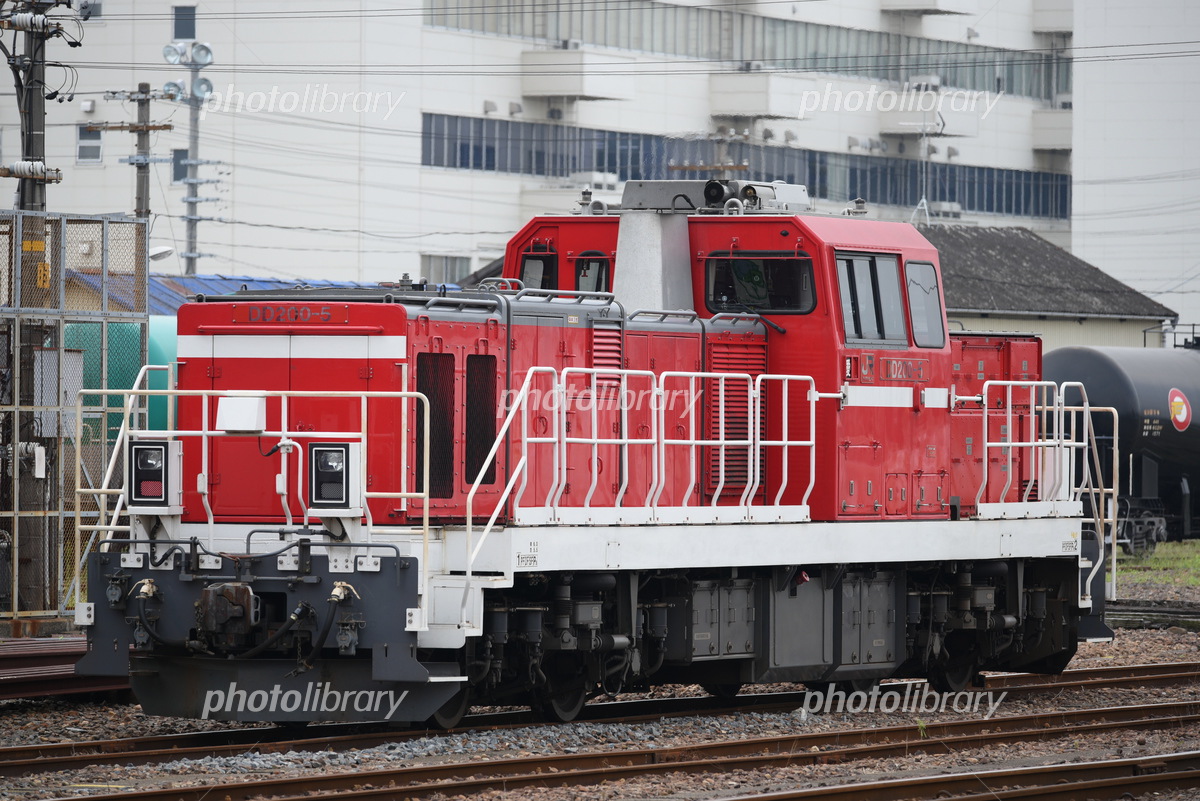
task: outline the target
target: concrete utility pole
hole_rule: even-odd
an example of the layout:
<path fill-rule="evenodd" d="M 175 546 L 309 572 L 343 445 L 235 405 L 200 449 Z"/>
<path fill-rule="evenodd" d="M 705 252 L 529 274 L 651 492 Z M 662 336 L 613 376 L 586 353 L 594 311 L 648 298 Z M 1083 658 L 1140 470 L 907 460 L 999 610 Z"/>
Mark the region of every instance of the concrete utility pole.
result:
<path fill-rule="evenodd" d="M 24 53 L 18 56 L 2 50 L 13 73 L 21 119 L 22 159 L 11 166 L 0 168 L 0 175 L 19 178 L 16 207 L 21 211 L 46 212 L 46 182 L 61 180 L 61 172 L 45 166 L 45 101 L 57 97 L 58 91 L 46 91 L 46 40 L 62 34 L 62 26 L 46 16 L 48 11 L 60 4 L 70 5 L 69 0 L 29 0 L 0 21 L 0 29 L 23 32 Z M 54 308 L 58 303 L 55 268 L 48 259 L 45 226 L 27 219 L 21 226 L 19 298 L 18 304 L 25 307 Z"/>
<path fill-rule="evenodd" d="M 137 101 L 138 110 L 137 147 L 137 155 L 142 159 L 136 164 L 135 217 L 142 218 L 149 218 L 149 165 L 146 160 L 149 156 L 149 144 L 150 100 L 148 83 L 139 83 Z"/>
<path fill-rule="evenodd" d="M 0 22 L 0 28 L 23 32 L 24 54 L 9 57 L 9 62 L 14 74 L 21 120 L 22 157 L 20 162 L 4 169 L 7 176 L 19 177 L 17 206 L 19 210 L 42 212 L 46 210 L 46 182 L 61 179 L 61 173 L 45 168 L 45 105 L 47 98 L 45 49 L 48 38 L 61 34 L 61 26 L 45 15 L 49 10 L 60 4 L 70 5 L 67 0 L 30 0 Z"/>
<path fill-rule="evenodd" d="M 207 44 L 199 42 L 192 43 L 190 47 L 182 42 L 174 42 L 165 46 L 163 50 L 164 58 L 168 63 L 185 67 L 190 71 L 190 83 L 186 93 L 182 85 L 172 82 L 164 86 L 164 93 L 189 105 L 189 154 L 186 163 L 188 170 L 185 182 L 189 192 L 184 199 L 188 210 L 185 216 L 186 226 L 187 250 L 181 254 L 184 260 L 185 274 L 192 275 L 196 273 L 196 261 L 202 254 L 198 253 L 197 234 L 197 223 L 202 219 L 198 213 L 198 203 L 205 199 L 197 196 L 197 187 L 202 183 L 198 176 L 198 166 L 202 163 L 198 157 L 200 112 L 202 104 L 212 95 L 212 82 L 200 77 L 200 71 L 213 63 L 213 52 Z"/>
<path fill-rule="evenodd" d="M 46 40 L 45 29 L 37 30 L 38 25 L 34 22 L 26 31 L 24 37 L 25 56 L 29 60 L 22 108 L 25 118 L 22 158 L 26 162 L 45 163 L 45 50 Z M 21 179 L 19 193 L 21 210 L 45 212 L 46 208 L 46 192 L 45 183 L 32 177 Z M 33 13 L 44 19 L 45 12 L 54 6 L 54 2 L 34 2 L 27 4 Z"/>
<path fill-rule="evenodd" d="M 167 163 L 173 161 L 169 158 L 151 158 L 150 153 L 150 133 L 154 131 L 166 131 L 173 130 L 173 125 L 169 123 L 150 123 L 150 100 L 163 98 L 162 93 L 151 91 L 149 83 L 139 83 L 137 92 L 120 92 L 110 91 L 105 93 L 105 99 L 119 99 L 132 100 L 137 103 L 137 124 L 123 123 L 98 123 L 87 126 L 88 130 L 115 131 L 127 131 L 137 133 L 135 157 L 121 160 L 134 164 L 136 168 L 135 205 L 134 216 L 140 218 L 150 217 L 149 194 L 149 165 L 153 162 Z"/>
<path fill-rule="evenodd" d="M 186 228 L 187 252 L 183 254 L 186 275 L 196 275 L 196 263 L 198 256 L 198 242 L 197 227 L 199 216 L 197 189 L 199 158 L 198 152 L 199 144 L 199 126 L 201 101 L 194 95 L 199 76 L 200 66 L 191 66 L 191 84 L 193 93 L 189 98 L 189 143 L 187 171 Z"/>

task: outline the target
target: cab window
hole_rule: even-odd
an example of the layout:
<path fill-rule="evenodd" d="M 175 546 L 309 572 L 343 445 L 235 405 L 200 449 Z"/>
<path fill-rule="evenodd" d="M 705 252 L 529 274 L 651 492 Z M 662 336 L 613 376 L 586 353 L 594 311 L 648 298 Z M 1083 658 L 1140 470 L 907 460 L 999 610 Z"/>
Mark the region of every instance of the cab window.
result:
<path fill-rule="evenodd" d="M 918 347 L 931 348 L 942 348 L 946 341 L 940 294 L 936 270 L 931 263 L 915 262 L 908 262 L 905 267 L 905 272 L 910 314 L 910 320 L 914 342 Z"/>
<path fill-rule="evenodd" d="M 521 266 L 520 279 L 526 288 L 558 289 L 557 262 L 557 255 L 546 245 L 534 244 L 529 250 L 521 254 Z"/>
<path fill-rule="evenodd" d="M 839 287 L 846 343 L 907 343 L 907 332 L 905 326 L 897 257 L 890 255 L 866 254 L 859 255 L 840 254 L 837 259 Z"/>
<path fill-rule="evenodd" d="M 792 252 L 766 252 L 712 253 L 706 261 L 705 279 L 707 308 L 714 312 L 732 312 L 747 311 L 802 314 L 811 312 L 815 307 L 812 259 L 805 254 Z"/>
<path fill-rule="evenodd" d="M 597 251 L 589 251 L 580 255 L 575 262 L 575 289 L 579 291 L 609 292 L 609 259 Z"/>

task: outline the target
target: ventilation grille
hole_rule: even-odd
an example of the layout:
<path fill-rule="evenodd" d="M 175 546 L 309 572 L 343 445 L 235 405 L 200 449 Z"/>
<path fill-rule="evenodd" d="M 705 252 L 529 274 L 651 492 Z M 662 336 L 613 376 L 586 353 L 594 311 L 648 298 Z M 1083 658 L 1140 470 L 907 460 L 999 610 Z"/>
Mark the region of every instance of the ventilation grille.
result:
<path fill-rule="evenodd" d="M 596 322 L 592 330 L 592 367 L 596 369 L 612 368 L 617 370 L 625 368 L 622 345 L 622 332 L 618 325 Z M 597 379 L 597 387 L 603 396 L 619 387 L 619 377 L 599 375 Z"/>
<path fill-rule="evenodd" d="M 722 406 L 720 392 L 720 383 L 716 380 L 708 380 L 706 390 L 708 439 L 715 439 L 721 436 L 723 424 L 724 440 L 748 440 L 751 413 L 748 396 L 750 388 L 745 380 L 726 380 L 724 402 Z M 705 455 L 706 491 L 711 495 L 722 485 L 722 496 L 727 498 L 730 491 L 744 489 L 750 481 L 750 448 L 745 446 L 727 446 L 724 450 L 724 483 L 721 485 L 721 449 L 717 446 L 709 446 Z M 752 378 L 766 372 L 767 356 L 765 342 L 747 343 L 710 342 L 708 354 L 708 370 L 712 372 L 748 373 Z M 765 432 L 765 418 L 760 424 L 760 439 Z"/>

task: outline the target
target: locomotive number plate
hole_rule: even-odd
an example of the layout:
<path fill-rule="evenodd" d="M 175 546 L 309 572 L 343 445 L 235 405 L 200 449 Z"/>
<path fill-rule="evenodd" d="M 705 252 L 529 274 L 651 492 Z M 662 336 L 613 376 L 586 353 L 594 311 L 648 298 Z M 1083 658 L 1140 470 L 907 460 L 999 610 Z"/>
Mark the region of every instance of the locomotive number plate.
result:
<path fill-rule="evenodd" d="M 248 305 L 236 304 L 232 310 L 234 323 L 286 323 L 343 324 L 349 321 L 349 307 L 344 304 L 314 305 Z"/>

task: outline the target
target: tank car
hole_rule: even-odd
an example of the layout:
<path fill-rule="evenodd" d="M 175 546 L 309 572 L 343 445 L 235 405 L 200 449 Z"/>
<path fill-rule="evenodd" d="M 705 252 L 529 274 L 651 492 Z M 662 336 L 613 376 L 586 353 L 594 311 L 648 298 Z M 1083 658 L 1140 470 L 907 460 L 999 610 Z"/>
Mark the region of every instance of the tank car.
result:
<path fill-rule="evenodd" d="M 1189 481 L 1200 475 L 1200 426 L 1194 425 L 1192 399 L 1200 400 L 1200 351 L 1190 348 L 1076 347 L 1057 348 L 1045 355 L 1046 378 L 1061 382 L 1071 381 L 1083 383 L 1093 405 L 1115 408 L 1117 420 L 1115 440 L 1112 417 L 1097 416 L 1095 430 L 1103 443 L 1102 456 L 1105 462 L 1120 461 L 1120 485 L 1118 489 L 1118 542 L 1128 553 L 1145 554 L 1159 542 L 1196 536 L 1194 521 L 1200 513 L 1200 498 L 1192 494 Z"/>
<path fill-rule="evenodd" d="M 178 311 L 178 350 L 169 421 L 147 429 L 138 411 L 156 391 L 132 390 L 112 485 L 81 490 L 79 508 L 96 508 L 102 542 L 88 561 L 88 599 L 76 613 L 91 642 L 80 671 L 125 674 L 147 712 L 228 720 L 379 720 L 454 724 L 471 704 L 527 704 L 558 720 L 572 719 L 590 696 L 669 682 L 697 683 L 722 696 L 753 682 L 872 682 L 890 676 L 925 676 L 941 690 L 964 688 L 979 669 L 1060 671 L 1082 637 L 1103 637 L 1102 542 L 1089 532 L 1074 463 L 1090 464 L 1085 443 L 1053 434 L 1065 413 L 1060 388 L 1042 380 L 1040 343 L 1031 336 L 948 332 L 936 250 L 910 225 L 807 215 L 804 187 L 752 182 L 629 182 L 619 209 L 588 202 L 577 213 L 535 217 L 506 249 L 503 278 L 477 291 L 450 292 L 403 283 L 358 290 L 306 289 L 200 297 Z"/>

